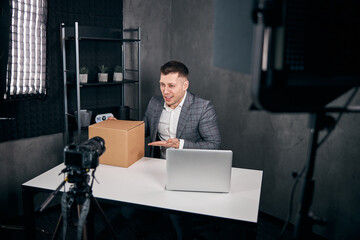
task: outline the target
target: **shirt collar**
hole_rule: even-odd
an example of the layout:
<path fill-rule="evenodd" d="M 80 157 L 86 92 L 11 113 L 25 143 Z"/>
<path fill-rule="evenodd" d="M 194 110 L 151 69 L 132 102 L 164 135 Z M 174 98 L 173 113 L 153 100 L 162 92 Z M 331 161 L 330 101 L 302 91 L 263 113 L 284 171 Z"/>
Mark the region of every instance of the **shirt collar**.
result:
<path fill-rule="evenodd" d="M 178 108 L 181 108 L 183 106 L 185 99 L 187 95 L 187 91 L 186 91 L 184 96 L 182 100 L 179 104 L 175 109 L 171 109 L 171 108 L 167 106 L 166 102 L 164 102 L 164 109 L 168 111 L 170 111 L 174 110 Z"/>

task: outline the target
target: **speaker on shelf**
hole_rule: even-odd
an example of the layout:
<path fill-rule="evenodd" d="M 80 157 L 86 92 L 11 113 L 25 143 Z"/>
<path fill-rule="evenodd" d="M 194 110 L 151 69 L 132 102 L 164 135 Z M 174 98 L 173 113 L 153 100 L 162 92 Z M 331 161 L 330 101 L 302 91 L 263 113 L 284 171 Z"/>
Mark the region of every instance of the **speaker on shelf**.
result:
<path fill-rule="evenodd" d="M 128 106 L 120 106 L 119 109 L 119 120 L 130 120 L 130 107 Z"/>

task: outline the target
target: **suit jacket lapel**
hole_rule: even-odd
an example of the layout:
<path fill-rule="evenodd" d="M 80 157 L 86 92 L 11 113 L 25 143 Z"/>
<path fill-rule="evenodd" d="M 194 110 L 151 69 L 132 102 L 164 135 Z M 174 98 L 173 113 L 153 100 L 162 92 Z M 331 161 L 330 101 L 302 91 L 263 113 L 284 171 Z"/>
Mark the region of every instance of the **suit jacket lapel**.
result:
<path fill-rule="evenodd" d="M 182 107 L 178 122 L 176 136 L 177 138 L 181 138 L 181 136 L 187 121 L 190 115 L 190 107 L 193 102 L 193 100 L 194 96 L 189 92 L 188 91 L 186 98 Z"/>
<path fill-rule="evenodd" d="M 164 104 L 164 100 L 162 99 L 161 98 L 160 104 L 156 106 L 155 110 L 154 111 L 154 125 L 152 126 L 153 130 L 152 128 L 154 135 L 152 137 L 152 141 L 156 141 L 157 134 L 158 130 L 159 120 L 162 113 Z"/>

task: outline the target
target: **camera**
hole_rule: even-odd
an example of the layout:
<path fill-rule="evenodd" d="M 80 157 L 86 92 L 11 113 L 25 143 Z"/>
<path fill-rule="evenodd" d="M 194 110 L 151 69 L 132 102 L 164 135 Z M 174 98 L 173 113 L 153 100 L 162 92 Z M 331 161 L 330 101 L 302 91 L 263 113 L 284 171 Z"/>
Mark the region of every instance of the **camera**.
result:
<path fill-rule="evenodd" d="M 103 138 L 96 136 L 80 144 L 71 144 L 65 147 L 64 150 L 65 157 L 64 160 L 65 165 L 69 168 L 84 169 L 95 169 L 99 164 L 99 158 L 105 151 L 105 143 Z"/>

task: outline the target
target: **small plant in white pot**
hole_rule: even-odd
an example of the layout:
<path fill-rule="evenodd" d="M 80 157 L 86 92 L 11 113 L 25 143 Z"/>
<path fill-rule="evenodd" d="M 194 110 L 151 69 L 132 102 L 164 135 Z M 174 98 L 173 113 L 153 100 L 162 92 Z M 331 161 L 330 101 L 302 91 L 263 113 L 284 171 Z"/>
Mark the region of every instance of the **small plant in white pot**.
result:
<path fill-rule="evenodd" d="M 98 78 L 99 82 L 107 82 L 108 80 L 108 74 L 107 72 L 108 68 L 104 65 L 100 65 L 99 68 L 100 72 L 98 74 Z"/>
<path fill-rule="evenodd" d="M 121 81 L 123 80 L 122 67 L 123 66 L 117 65 L 114 68 L 113 81 Z"/>
<path fill-rule="evenodd" d="M 80 74 L 80 83 L 87 83 L 88 81 L 88 68 L 84 67 L 81 67 L 79 72 Z"/>

